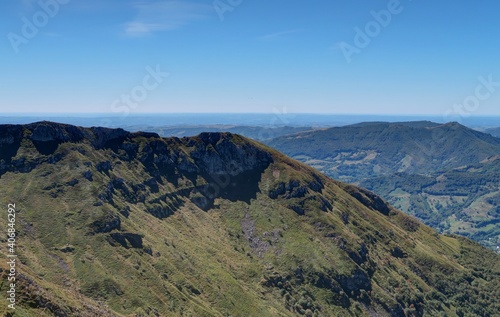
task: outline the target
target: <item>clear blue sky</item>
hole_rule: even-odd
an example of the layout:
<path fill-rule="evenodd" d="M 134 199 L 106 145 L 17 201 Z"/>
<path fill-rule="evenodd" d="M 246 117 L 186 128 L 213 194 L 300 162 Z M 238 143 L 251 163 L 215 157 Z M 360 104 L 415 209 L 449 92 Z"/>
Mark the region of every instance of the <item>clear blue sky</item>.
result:
<path fill-rule="evenodd" d="M 422 0 L 381 1 L 377 0 L 318 0 L 314 1 L 272 0 L 187 0 L 183 1 L 113 0 L 5 0 L 0 6 L 0 27 L 2 34 L 0 45 L 0 112 L 123 112 L 140 113 L 163 112 L 255 112 L 268 113 L 285 108 L 290 113 L 443 114 L 450 111 L 476 115 L 500 115 L 500 84 L 486 87 L 479 78 L 500 82 L 500 2 L 493 0 L 476 1 Z M 370 34 L 368 45 L 355 45 L 356 28 L 363 30 L 368 26 Z M 156 67 L 170 75 L 158 82 L 147 74 Z M 385 22 L 378 22 L 371 12 L 388 11 Z M 351 62 L 345 56 L 346 47 L 355 48 L 357 53 L 347 54 Z M 44 12 L 40 3 L 53 3 Z M 135 94 L 127 103 L 121 96 Z M 461 105 L 468 98 L 469 106 Z"/>

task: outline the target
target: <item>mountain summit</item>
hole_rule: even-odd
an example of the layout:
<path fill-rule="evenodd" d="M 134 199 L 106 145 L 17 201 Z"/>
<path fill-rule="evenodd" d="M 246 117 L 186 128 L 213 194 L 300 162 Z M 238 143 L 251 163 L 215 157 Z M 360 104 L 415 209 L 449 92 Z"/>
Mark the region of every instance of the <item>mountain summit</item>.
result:
<path fill-rule="evenodd" d="M 84 128 L 48 122 L 0 126 L 0 201 L 16 204 L 17 300 L 16 314 L 24 316 L 402 316 L 498 316 L 500 275 L 499 256 L 469 240 L 455 236 L 444 236 L 397 210 L 369 191 L 330 179 L 309 167 L 257 142 L 230 133 L 205 133 L 189 138 L 163 138 L 151 133 L 130 133 L 120 129 Z M 1 247 L 0 279 L 6 282 L 8 273 L 6 239 Z M 0 302 L 0 311 L 8 315 L 7 301 Z M 6 294 L 8 283 L 0 283 L 0 290 Z M 7 229 L 7 217 L 1 217 L 0 224 Z"/>

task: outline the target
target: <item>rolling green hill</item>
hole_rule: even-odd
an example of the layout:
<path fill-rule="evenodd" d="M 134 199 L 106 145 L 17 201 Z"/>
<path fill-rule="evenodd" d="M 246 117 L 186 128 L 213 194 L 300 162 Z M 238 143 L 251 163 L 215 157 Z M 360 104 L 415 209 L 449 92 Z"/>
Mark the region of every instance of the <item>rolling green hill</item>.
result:
<path fill-rule="evenodd" d="M 426 223 L 442 232 L 453 233 L 467 236 L 495 250 L 500 246 L 500 226 L 498 210 L 500 201 L 496 198 L 500 191 L 500 173 L 498 156 L 500 152 L 500 140 L 488 134 L 478 132 L 456 123 L 438 124 L 426 121 L 393 123 L 375 122 L 364 123 L 343 127 L 303 133 L 277 138 L 268 142 L 269 145 L 316 168 L 327 175 L 348 182 L 358 184 L 373 191 L 401 210 L 417 217 Z"/>
<path fill-rule="evenodd" d="M 189 138 L 163 138 L 151 133 L 129 133 L 121 129 L 85 128 L 46 122 L 36 124 L 0 126 L 0 200 L 5 208 L 0 226 L 7 229 L 7 204 L 16 204 L 16 311 L 9 310 L 5 299 L 0 301 L 0 314 L 8 316 L 361 316 L 499 316 L 500 256 L 463 237 L 442 235 L 392 207 L 371 192 L 330 179 L 309 167 L 257 142 L 229 133 L 205 133 Z M 7 238 L 0 242 L 0 290 L 4 295 L 8 291 Z"/>
<path fill-rule="evenodd" d="M 440 125 L 431 122 L 423 121 L 422 122 L 392 123 L 374 122 L 301 133 L 281 137 L 265 142 L 270 146 L 294 158 L 301 160 L 330 176 L 343 181 L 355 183 L 371 177 L 402 172 L 409 174 L 428 174 L 477 163 L 490 157 L 500 154 L 500 139 L 491 136 L 468 128 L 457 123 L 451 123 Z"/>

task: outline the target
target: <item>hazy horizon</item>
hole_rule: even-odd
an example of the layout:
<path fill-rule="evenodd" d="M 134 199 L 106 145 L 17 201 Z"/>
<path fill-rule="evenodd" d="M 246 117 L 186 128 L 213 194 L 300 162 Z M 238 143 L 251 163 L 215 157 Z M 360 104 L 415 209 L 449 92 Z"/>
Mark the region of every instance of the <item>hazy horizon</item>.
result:
<path fill-rule="evenodd" d="M 75 114 L 71 113 L 20 114 L 16 115 L 0 113 L 0 124 L 26 124 L 41 121 L 52 121 L 83 126 L 99 126 L 127 128 L 141 126 L 150 126 L 154 127 L 165 126 L 202 126 L 206 125 L 237 126 L 260 126 L 273 127 L 296 126 L 325 127 L 341 126 L 363 122 L 371 122 L 375 121 L 386 122 L 421 121 L 430 121 L 438 123 L 445 123 L 455 121 L 472 128 L 500 127 L 500 116 L 480 116 L 458 117 L 453 120 L 442 116 L 424 115 L 363 114 L 325 114 L 303 113 L 276 112 L 272 113 L 152 113 L 132 114 L 125 116 L 120 116 L 116 114 L 92 113 Z"/>

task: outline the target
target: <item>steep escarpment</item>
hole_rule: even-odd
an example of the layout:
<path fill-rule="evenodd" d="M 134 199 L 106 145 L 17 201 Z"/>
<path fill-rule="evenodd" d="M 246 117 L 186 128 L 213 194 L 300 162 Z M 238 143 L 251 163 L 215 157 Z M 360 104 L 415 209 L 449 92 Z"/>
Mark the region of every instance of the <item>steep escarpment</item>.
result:
<path fill-rule="evenodd" d="M 371 192 L 335 181 L 268 147 L 240 136 L 227 133 L 205 133 L 189 138 L 162 138 L 150 133 L 137 133 L 101 128 L 83 128 L 47 122 L 20 126 L 0 126 L 1 167 L 0 176 L 0 202 L 16 203 L 16 217 L 19 293 L 16 312 L 29 316 L 93 316 L 97 314 L 123 316 L 463 316 L 470 314 L 494 317 L 498 309 L 500 269 L 497 255 L 463 238 L 442 235 L 396 210 Z M 6 277 L 7 265 L 0 264 L 2 280 Z M 0 302 L 0 313 L 8 312 L 5 302 Z M 3 240 L 0 252 L 5 259 L 7 251 Z M 1 218 L 0 225 L 6 227 L 6 220 Z"/>

